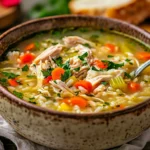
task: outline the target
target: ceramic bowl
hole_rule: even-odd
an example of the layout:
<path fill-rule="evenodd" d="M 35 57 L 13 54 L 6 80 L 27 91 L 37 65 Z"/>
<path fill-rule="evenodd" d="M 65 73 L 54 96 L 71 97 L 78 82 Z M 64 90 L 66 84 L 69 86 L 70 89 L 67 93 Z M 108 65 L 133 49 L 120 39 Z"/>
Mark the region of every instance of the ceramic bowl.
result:
<path fill-rule="evenodd" d="M 118 146 L 127 142 L 133 139 L 141 134 L 145 129 L 149 128 L 150 124 L 150 99 L 138 104 L 137 105 L 123 110 L 103 113 L 80 114 L 60 112 L 55 111 L 42 108 L 26 102 L 16 97 L 5 89 L 3 86 L 0 86 L 0 113 L 11 126 L 20 134 L 30 140 L 42 145 L 53 148 L 57 149 L 72 150 L 97 150 L 110 148 Z M 139 39 L 148 44 L 150 44 L 150 34 L 134 26 L 127 23 L 111 19 L 100 17 L 78 16 L 60 16 L 54 17 L 45 18 L 27 22 L 23 24 L 17 26 L 7 31 L 0 36 L 0 55 L 10 46 L 23 38 L 35 33 L 42 31 L 48 31 L 55 28 L 76 27 L 91 27 L 101 29 L 118 31 Z"/>

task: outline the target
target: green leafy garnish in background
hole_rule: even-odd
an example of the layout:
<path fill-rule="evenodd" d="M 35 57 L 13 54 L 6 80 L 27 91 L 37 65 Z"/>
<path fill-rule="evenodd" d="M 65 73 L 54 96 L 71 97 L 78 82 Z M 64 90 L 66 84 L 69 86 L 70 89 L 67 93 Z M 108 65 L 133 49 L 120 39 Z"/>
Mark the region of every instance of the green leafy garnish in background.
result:
<path fill-rule="evenodd" d="M 69 14 L 70 12 L 68 6 L 68 4 L 70 0 L 49 0 L 45 1 L 46 2 L 36 4 L 29 12 L 28 14 L 30 18 L 39 18 L 49 16 L 51 16 L 65 14 Z"/>

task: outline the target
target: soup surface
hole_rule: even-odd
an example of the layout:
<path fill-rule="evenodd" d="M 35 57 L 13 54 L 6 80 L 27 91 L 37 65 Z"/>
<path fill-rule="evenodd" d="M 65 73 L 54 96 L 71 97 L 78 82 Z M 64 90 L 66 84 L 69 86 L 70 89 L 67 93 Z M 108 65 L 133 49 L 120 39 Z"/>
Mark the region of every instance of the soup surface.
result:
<path fill-rule="evenodd" d="M 16 96 L 19 98 L 42 107 L 59 111 L 64 111 L 80 113 L 85 113 L 100 112 L 124 109 L 124 108 L 135 105 L 150 98 L 150 67 L 144 70 L 141 75 L 133 79 L 130 73 L 146 61 L 150 59 L 150 49 L 142 43 L 123 35 L 117 33 L 87 28 L 71 28 L 67 29 L 62 29 L 52 30 L 46 33 L 40 33 L 20 42 L 12 48 L 10 48 L 2 55 L 2 59 L 0 63 L 0 83 Z"/>

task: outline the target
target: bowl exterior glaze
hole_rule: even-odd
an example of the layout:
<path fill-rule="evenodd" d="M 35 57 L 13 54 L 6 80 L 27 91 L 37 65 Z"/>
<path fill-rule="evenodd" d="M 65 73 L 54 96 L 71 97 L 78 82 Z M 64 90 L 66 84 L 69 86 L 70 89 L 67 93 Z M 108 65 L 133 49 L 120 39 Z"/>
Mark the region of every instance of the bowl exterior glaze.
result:
<path fill-rule="evenodd" d="M 63 113 L 45 109 L 28 103 L 19 99 L 7 91 L 4 87 L 0 86 L 0 113 L 6 120 L 18 133 L 27 138 L 39 144 L 49 147 L 57 149 L 72 150 L 98 150 L 110 148 L 118 146 L 131 140 L 141 134 L 141 132 L 150 127 L 150 99 L 135 106 L 124 110 L 108 113 L 86 114 L 75 114 Z M 15 43 L 24 37 L 41 31 L 45 31 L 56 28 L 65 27 L 87 27 L 99 28 L 109 30 L 113 30 L 128 34 L 139 39 L 148 44 L 150 44 L 150 35 L 144 31 L 136 27 L 126 23 L 115 20 L 103 18 L 103 17 L 74 16 L 61 16 L 57 17 L 45 18 L 33 21 L 28 22 L 11 29 L 0 36 L 0 54 L 2 54 L 11 44 Z"/>

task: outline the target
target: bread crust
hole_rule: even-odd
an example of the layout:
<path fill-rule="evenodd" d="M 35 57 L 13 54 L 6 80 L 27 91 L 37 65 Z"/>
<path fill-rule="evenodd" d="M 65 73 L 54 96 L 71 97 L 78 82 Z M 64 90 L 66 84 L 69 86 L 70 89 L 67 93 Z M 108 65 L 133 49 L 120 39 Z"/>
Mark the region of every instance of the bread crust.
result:
<path fill-rule="evenodd" d="M 146 18 L 150 17 L 150 0 L 130 0 L 132 1 L 124 5 L 117 7 L 117 6 L 112 8 L 104 9 L 96 9 L 98 8 L 92 9 L 93 8 L 89 9 L 86 8 L 82 9 L 77 9 L 75 6 L 75 0 L 73 0 L 69 3 L 69 7 L 71 11 L 71 13 L 75 14 L 84 15 L 92 15 L 97 16 L 101 15 L 112 18 L 115 18 L 129 22 L 129 23 L 138 24 L 145 20 Z"/>

